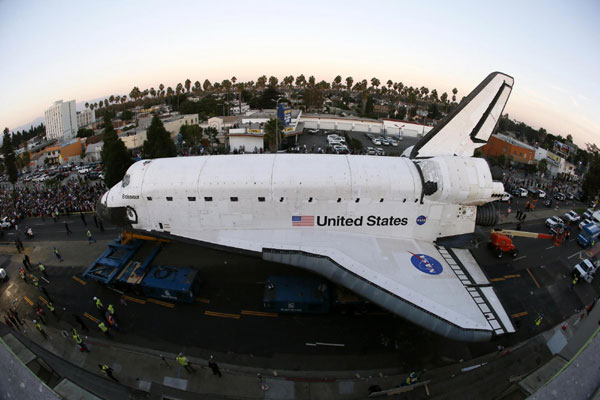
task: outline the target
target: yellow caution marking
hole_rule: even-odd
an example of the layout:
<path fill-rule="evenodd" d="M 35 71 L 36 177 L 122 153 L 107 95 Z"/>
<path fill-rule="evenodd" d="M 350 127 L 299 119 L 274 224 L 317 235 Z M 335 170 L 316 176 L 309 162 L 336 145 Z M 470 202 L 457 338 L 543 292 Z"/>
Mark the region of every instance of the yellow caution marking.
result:
<path fill-rule="evenodd" d="M 505 279 L 516 278 L 520 278 L 520 274 L 514 274 L 512 275 L 505 275 L 504 277 Z"/>
<path fill-rule="evenodd" d="M 93 316 L 89 314 L 87 312 L 83 314 L 84 316 L 93 321 L 96 323 L 99 323 L 99 320 Z"/>
<path fill-rule="evenodd" d="M 33 306 L 34 303 L 26 296 L 24 296 L 25 301 L 31 306 Z"/>
<path fill-rule="evenodd" d="M 240 315 L 239 314 L 235 314 L 221 313 L 209 311 L 205 311 L 204 314 L 210 316 L 221 317 L 226 318 L 239 319 L 240 317 Z"/>
<path fill-rule="evenodd" d="M 165 302 L 151 298 L 147 298 L 146 300 L 147 302 L 151 302 L 156 304 L 171 308 L 173 308 L 175 305 L 171 303 Z"/>
<path fill-rule="evenodd" d="M 534 282 L 538 289 L 539 287 L 540 289 L 540 285 L 539 284 L 533 275 L 529 268 L 526 269 L 528 273 Z"/>
<path fill-rule="evenodd" d="M 278 313 L 270 312 L 253 311 L 249 310 L 242 310 L 241 313 L 243 315 L 263 316 L 266 317 L 278 317 Z"/>
<path fill-rule="evenodd" d="M 43 303 L 48 304 L 48 299 L 47 301 L 44 297 L 40 296 L 39 297 L 39 298 Z"/>
<path fill-rule="evenodd" d="M 122 297 L 130 301 L 132 301 L 141 304 L 145 304 L 146 302 L 145 300 L 139 299 L 125 295 L 122 296 Z"/>
<path fill-rule="evenodd" d="M 210 300 L 208 299 L 199 298 L 195 298 L 195 302 L 199 302 L 206 303 L 206 304 L 210 303 Z"/>
<path fill-rule="evenodd" d="M 496 282 L 503 281 L 506 279 L 504 278 L 494 278 L 489 280 L 492 282 Z"/>
<path fill-rule="evenodd" d="M 528 315 L 528 312 L 524 311 L 524 312 L 513 314 L 511 316 L 512 318 L 516 318 Z"/>
<path fill-rule="evenodd" d="M 81 279 L 80 278 L 76 276 L 72 276 L 73 279 L 82 285 L 86 285 L 86 282 Z"/>

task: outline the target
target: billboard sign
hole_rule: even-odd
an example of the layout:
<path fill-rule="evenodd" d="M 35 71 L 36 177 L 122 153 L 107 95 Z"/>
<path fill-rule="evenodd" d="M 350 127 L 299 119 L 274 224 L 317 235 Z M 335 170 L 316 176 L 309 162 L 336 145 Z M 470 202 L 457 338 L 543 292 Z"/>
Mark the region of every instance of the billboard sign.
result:
<path fill-rule="evenodd" d="M 278 118 L 282 121 L 284 126 L 286 126 L 290 125 L 292 117 L 292 112 L 291 108 L 283 104 L 279 104 L 278 113 L 277 111 Z"/>

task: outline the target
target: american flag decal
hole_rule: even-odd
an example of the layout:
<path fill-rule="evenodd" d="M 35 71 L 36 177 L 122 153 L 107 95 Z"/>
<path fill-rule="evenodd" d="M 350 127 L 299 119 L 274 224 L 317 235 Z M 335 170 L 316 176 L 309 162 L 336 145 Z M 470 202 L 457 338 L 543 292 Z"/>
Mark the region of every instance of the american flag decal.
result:
<path fill-rule="evenodd" d="M 293 227 L 298 226 L 314 226 L 314 216 L 292 216 L 292 225 Z"/>

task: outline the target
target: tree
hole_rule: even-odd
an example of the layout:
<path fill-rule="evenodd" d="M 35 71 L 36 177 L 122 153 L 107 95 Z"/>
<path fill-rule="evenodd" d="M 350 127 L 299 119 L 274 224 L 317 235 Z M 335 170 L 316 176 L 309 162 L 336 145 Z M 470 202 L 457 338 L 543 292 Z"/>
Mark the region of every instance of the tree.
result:
<path fill-rule="evenodd" d="M 162 84 L 159 84 L 159 94 L 162 98 L 164 95 L 164 88 L 165 88 L 164 84 L 160 83 Z"/>
<path fill-rule="evenodd" d="M 129 121 L 133 119 L 133 113 L 129 110 L 123 110 L 121 114 L 121 119 L 125 121 Z"/>
<path fill-rule="evenodd" d="M 216 143 L 218 144 L 218 140 L 217 138 L 218 132 L 216 128 L 212 127 L 207 127 L 204 131 L 208 137 L 211 145 L 211 148 L 213 144 Z"/>
<path fill-rule="evenodd" d="M 505 167 L 506 165 L 506 156 L 503 154 L 502 154 L 497 157 L 497 164 L 501 166 L 501 167 Z"/>
<path fill-rule="evenodd" d="M 209 91 L 212 87 L 211 82 L 207 79 L 206 78 L 203 84 L 203 90 L 205 91 Z"/>
<path fill-rule="evenodd" d="M 171 138 L 169 132 L 165 129 L 163 124 L 156 114 L 155 114 L 147 131 L 147 139 L 143 144 L 143 151 L 144 157 L 152 159 L 157 158 L 172 157 L 176 157 L 176 149 L 175 144 Z"/>
<path fill-rule="evenodd" d="M 600 155 L 596 152 L 593 157 L 589 162 L 589 167 L 588 171 L 585 176 L 584 180 L 582 184 L 582 189 L 584 193 L 584 197 L 590 200 L 595 198 L 600 192 Z"/>
<path fill-rule="evenodd" d="M 547 161 L 544 157 L 544 159 L 540 160 L 537 167 L 538 167 L 538 172 L 539 170 L 540 174 L 544 174 L 546 172 L 547 168 Z"/>
<path fill-rule="evenodd" d="M 26 168 L 28 168 L 31 161 L 31 155 L 28 151 L 24 151 L 21 157 L 22 161 L 22 165 Z"/>
<path fill-rule="evenodd" d="M 89 137 L 94 135 L 94 131 L 91 129 L 81 127 L 83 128 L 79 128 L 77 133 L 76 137 L 80 138 L 84 138 Z"/>
<path fill-rule="evenodd" d="M 268 147 L 271 152 L 275 152 L 277 149 L 277 142 L 281 144 L 283 137 L 282 133 L 283 131 L 282 123 L 277 122 L 275 118 L 271 118 L 264 124 L 263 129 L 265 133 L 265 140 L 267 141 Z"/>
<path fill-rule="evenodd" d="M 193 90 L 195 94 L 199 94 L 201 90 L 201 83 L 199 81 L 195 81 L 194 85 L 194 89 Z"/>
<path fill-rule="evenodd" d="M 87 102 L 86 101 L 85 106 L 86 109 L 89 108 L 89 103 Z"/>
<path fill-rule="evenodd" d="M 18 173 L 16 164 L 16 160 L 11 137 L 9 129 L 5 127 L 4 131 L 2 147 L 2 153 L 4 157 L 4 164 L 8 179 L 14 186 L 17 181 Z"/>
<path fill-rule="evenodd" d="M 350 76 L 345 79 L 348 92 L 349 91 L 351 91 L 353 82 L 353 78 Z"/>
<path fill-rule="evenodd" d="M 185 85 L 186 92 L 189 93 L 190 91 L 191 85 L 191 81 L 188 77 L 188 79 L 186 79 L 184 83 Z"/>
<path fill-rule="evenodd" d="M 180 133 L 182 136 L 182 138 L 186 143 L 192 150 L 198 145 L 202 142 L 202 128 L 198 125 L 182 125 L 180 128 Z"/>
<path fill-rule="evenodd" d="M 458 92 L 457 88 L 453 88 L 452 91 L 453 95 L 452 98 L 452 102 L 456 102 L 456 95 Z"/>
<path fill-rule="evenodd" d="M 268 82 L 270 87 L 275 88 L 277 86 L 278 82 L 278 78 L 274 77 L 276 76 L 270 76 Z"/>
<path fill-rule="evenodd" d="M 104 115 L 104 121 L 103 146 L 101 154 L 103 165 L 103 170 L 105 177 L 105 183 L 109 188 L 121 181 L 127 170 L 132 163 L 131 157 L 124 144 L 118 136 L 112 125 L 109 114 L 106 112 Z"/>

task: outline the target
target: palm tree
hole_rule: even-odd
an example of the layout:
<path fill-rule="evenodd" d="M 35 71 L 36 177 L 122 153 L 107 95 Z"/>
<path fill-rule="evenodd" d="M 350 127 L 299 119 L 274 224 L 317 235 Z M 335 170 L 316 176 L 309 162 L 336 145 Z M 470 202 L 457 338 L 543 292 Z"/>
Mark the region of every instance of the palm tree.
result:
<path fill-rule="evenodd" d="M 353 79 L 351 76 L 348 76 L 345 80 L 346 82 L 347 90 L 350 91 L 352 90 L 352 85 L 354 80 Z"/>
<path fill-rule="evenodd" d="M 205 92 L 210 90 L 212 87 L 211 82 L 207 79 L 206 78 L 203 84 L 203 89 Z"/>
<path fill-rule="evenodd" d="M 258 78 L 257 77 L 256 87 L 261 89 L 265 88 L 267 81 L 267 77 L 264 75 L 263 75 Z"/>
<path fill-rule="evenodd" d="M 114 102 L 114 97 L 115 99 L 114 95 L 111 95 L 109 98 L 109 103 L 113 104 L 112 103 Z"/>
<path fill-rule="evenodd" d="M 191 85 L 191 81 L 188 77 L 188 79 L 186 79 L 185 84 L 185 88 L 188 94 L 190 91 Z"/>
<path fill-rule="evenodd" d="M 199 94 L 201 89 L 201 85 L 199 81 L 195 81 L 194 86 L 194 93 Z"/>
<path fill-rule="evenodd" d="M 167 96 L 172 96 L 174 93 L 173 89 L 170 87 L 168 87 L 166 92 Z"/>
<path fill-rule="evenodd" d="M 234 75 L 231 79 L 232 84 L 235 85 L 237 81 L 237 79 Z"/>
<path fill-rule="evenodd" d="M 156 91 L 153 86 L 152 88 L 151 86 L 150 91 L 150 95 L 154 98 L 156 95 Z"/>
<path fill-rule="evenodd" d="M 227 79 L 222 81 L 222 86 L 225 88 L 226 92 L 226 98 L 228 114 L 229 116 L 229 98 L 230 90 L 232 86 L 232 84 L 230 80 Z"/>
<path fill-rule="evenodd" d="M 164 95 L 164 90 L 165 86 L 161 83 L 160 85 L 159 83 L 159 93 L 162 98 Z"/>
<path fill-rule="evenodd" d="M 342 79 L 340 75 L 337 75 L 334 79 L 332 85 L 333 89 L 339 89 L 341 87 L 341 83 Z"/>
<path fill-rule="evenodd" d="M 86 101 L 85 106 L 86 109 L 89 108 L 89 103 L 87 102 Z"/>
<path fill-rule="evenodd" d="M 388 90 L 390 90 L 393 85 L 393 81 L 392 80 L 388 80 L 387 83 Z"/>
<path fill-rule="evenodd" d="M 457 88 L 453 88 L 452 91 L 453 95 L 452 98 L 452 102 L 456 102 L 456 95 L 458 91 Z"/>
<path fill-rule="evenodd" d="M 269 86 L 273 88 L 276 88 L 279 81 L 275 76 L 270 76 L 268 82 L 269 80 Z"/>
<path fill-rule="evenodd" d="M 124 96 L 121 96 L 121 103 L 123 104 L 127 101 L 127 97 L 126 95 L 122 95 Z"/>
<path fill-rule="evenodd" d="M 105 108 L 108 108 L 109 104 L 109 103 L 108 99 L 104 99 L 104 104 Z"/>
<path fill-rule="evenodd" d="M 372 79 L 371 77 L 371 82 L 372 88 L 375 88 L 375 92 L 377 90 L 380 85 L 380 80 L 377 78 L 373 77 Z"/>
<path fill-rule="evenodd" d="M 295 82 L 296 86 L 299 87 L 304 88 L 306 85 L 306 79 L 304 75 L 302 74 L 298 76 L 297 75 Z"/>

